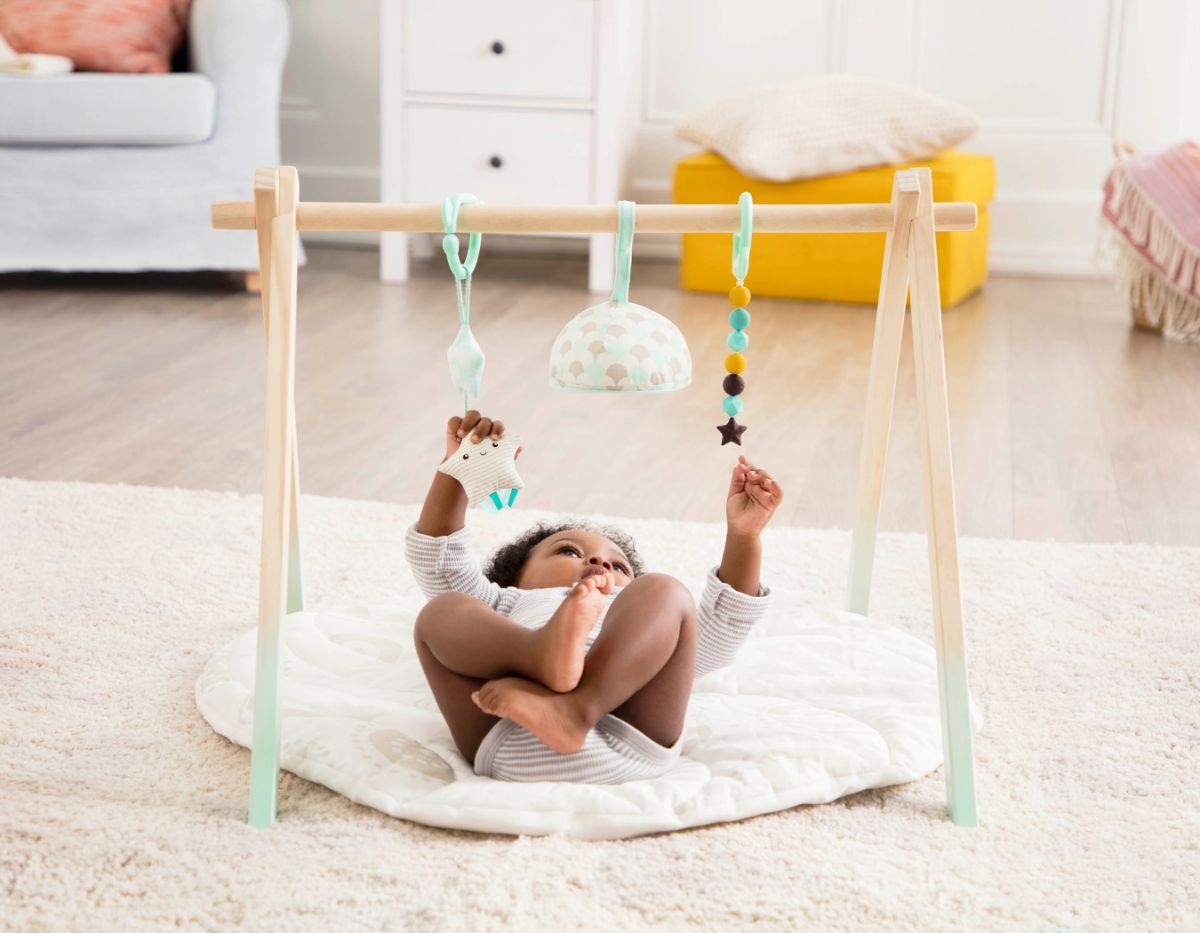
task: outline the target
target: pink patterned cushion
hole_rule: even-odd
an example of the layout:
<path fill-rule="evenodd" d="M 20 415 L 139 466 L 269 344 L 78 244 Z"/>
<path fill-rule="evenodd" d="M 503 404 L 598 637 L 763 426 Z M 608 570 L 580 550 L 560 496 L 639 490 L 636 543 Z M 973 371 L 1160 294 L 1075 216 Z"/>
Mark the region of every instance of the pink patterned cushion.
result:
<path fill-rule="evenodd" d="M 62 55 L 71 58 L 78 70 L 121 72 L 163 73 L 170 71 L 170 58 L 181 44 L 186 27 L 188 10 L 191 0 L 0 0 L 0 33 L 16 51 Z"/>

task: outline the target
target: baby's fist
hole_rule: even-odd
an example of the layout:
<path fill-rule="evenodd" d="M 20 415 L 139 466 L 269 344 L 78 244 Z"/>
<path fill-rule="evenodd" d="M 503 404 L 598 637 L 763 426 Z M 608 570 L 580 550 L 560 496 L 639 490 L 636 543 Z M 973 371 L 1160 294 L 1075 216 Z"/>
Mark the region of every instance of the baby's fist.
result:
<path fill-rule="evenodd" d="M 783 499 L 783 490 L 770 474 L 756 467 L 743 456 L 739 456 L 739 462 L 733 469 L 727 502 L 727 519 L 729 530 L 740 535 L 754 535 L 761 531 Z"/>
<path fill-rule="evenodd" d="M 446 449 L 443 461 L 458 450 L 460 444 L 464 438 L 470 437 L 472 443 L 480 443 L 485 438 L 489 437 L 496 442 L 504 435 L 505 427 L 502 421 L 483 416 L 477 410 L 471 410 L 461 417 L 453 417 L 448 420 L 446 432 Z M 521 449 L 517 449 L 517 457 Z"/>

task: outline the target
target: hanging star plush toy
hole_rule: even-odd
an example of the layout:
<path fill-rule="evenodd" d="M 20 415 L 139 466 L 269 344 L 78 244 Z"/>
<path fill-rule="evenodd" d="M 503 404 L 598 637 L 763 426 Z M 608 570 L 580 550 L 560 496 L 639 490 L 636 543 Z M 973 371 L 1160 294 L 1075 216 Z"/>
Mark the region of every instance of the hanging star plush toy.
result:
<path fill-rule="evenodd" d="M 480 203 L 472 194 L 460 193 L 446 199 L 442 211 L 444 229 L 443 248 L 456 285 L 460 329 L 447 355 L 452 381 L 463 397 L 464 412 L 469 405 L 470 397 L 479 396 L 485 356 L 468 327 L 471 277 L 479 255 L 481 234 L 470 233 L 465 261 L 459 258 L 459 242 L 455 232 L 459 207 L 462 202 Z M 466 492 L 471 506 L 479 504 L 496 511 L 512 506 L 518 492 L 524 485 L 516 470 L 515 459 L 520 440 L 520 435 L 504 435 L 499 442 L 487 438 L 476 444 L 469 435 L 461 441 L 457 451 L 439 466 L 439 470 L 460 482 Z"/>
<path fill-rule="evenodd" d="M 470 505 L 482 504 L 497 511 L 512 506 L 518 492 L 524 485 L 515 467 L 516 452 L 520 446 L 520 436 L 505 433 L 498 442 L 486 437 L 476 444 L 470 434 L 462 440 L 457 451 L 439 466 L 439 471 L 459 481 L 466 491 Z"/>

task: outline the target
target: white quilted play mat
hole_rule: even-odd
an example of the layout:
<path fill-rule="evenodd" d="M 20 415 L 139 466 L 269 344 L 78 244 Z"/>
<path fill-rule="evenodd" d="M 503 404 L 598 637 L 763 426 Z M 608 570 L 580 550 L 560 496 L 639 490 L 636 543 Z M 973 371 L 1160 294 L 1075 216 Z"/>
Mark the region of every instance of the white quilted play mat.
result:
<path fill-rule="evenodd" d="M 295 613 L 286 618 L 283 637 L 281 767 L 386 813 L 432 826 L 510 834 L 561 834 L 580 839 L 614 839 L 744 818 L 797 805 L 823 803 L 861 790 L 911 781 L 938 768 L 943 760 L 934 647 L 902 631 L 853 614 L 823 609 L 783 609 L 777 605 L 747 639 L 734 665 L 696 680 L 687 718 L 681 760 L 662 778 L 615 785 L 502 782 L 476 775 L 454 745 L 416 657 L 411 633 L 417 610 L 392 606 L 338 607 Z M 251 746 L 256 630 L 251 629 L 213 654 L 196 684 L 196 706 L 217 732 L 242 746 Z M 972 701 L 972 720 L 978 730 L 983 718 Z"/>

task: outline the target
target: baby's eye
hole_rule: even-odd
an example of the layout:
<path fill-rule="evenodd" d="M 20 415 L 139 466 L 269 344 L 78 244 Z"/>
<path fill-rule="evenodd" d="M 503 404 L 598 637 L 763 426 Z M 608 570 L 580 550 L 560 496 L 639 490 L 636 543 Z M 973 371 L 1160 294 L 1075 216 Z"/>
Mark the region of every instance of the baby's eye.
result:
<path fill-rule="evenodd" d="M 579 555 L 578 549 L 572 545 L 562 545 L 557 549 L 557 553 L 563 553 L 568 551 L 575 555 Z"/>
<path fill-rule="evenodd" d="M 627 575 L 631 575 L 631 571 L 623 564 L 618 563 L 614 565 L 614 566 L 623 573 Z"/>

